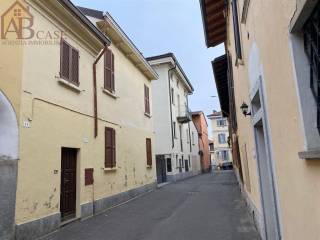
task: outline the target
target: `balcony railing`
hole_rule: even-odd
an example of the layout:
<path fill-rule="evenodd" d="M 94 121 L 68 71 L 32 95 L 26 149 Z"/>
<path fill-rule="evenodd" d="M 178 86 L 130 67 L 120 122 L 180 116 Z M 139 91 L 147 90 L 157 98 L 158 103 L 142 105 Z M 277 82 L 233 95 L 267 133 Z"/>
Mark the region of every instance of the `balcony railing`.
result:
<path fill-rule="evenodd" d="M 184 106 L 180 108 L 179 107 L 178 112 L 177 121 L 180 123 L 187 123 L 191 121 L 192 119 L 192 117 L 191 112 L 189 108 L 185 106 Z"/>

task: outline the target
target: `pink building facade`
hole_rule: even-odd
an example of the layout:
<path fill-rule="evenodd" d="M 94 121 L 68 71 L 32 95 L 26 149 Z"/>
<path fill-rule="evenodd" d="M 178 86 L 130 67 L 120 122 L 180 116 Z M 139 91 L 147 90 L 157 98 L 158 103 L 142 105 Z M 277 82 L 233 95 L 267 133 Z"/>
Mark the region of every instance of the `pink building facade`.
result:
<path fill-rule="evenodd" d="M 202 172 L 209 172 L 211 167 L 210 156 L 209 143 L 208 130 L 208 126 L 207 121 L 203 112 L 199 111 L 200 112 L 193 112 L 192 115 L 192 119 L 194 123 L 198 132 L 199 140 L 199 149 L 201 161 L 201 166 Z"/>

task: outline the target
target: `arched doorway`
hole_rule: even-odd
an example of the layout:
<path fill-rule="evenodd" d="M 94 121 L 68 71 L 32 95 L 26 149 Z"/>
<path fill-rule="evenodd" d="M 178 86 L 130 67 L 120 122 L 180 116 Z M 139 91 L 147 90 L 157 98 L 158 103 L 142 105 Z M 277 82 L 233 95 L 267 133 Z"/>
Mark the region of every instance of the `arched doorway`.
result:
<path fill-rule="evenodd" d="M 14 227 L 16 194 L 17 176 L 17 164 L 19 156 L 19 136 L 18 125 L 16 115 L 14 110 L 11 104 L 4 94 L 0 91 L 0 194 L 0 239 L 12 239 L 14 234 Z"/>

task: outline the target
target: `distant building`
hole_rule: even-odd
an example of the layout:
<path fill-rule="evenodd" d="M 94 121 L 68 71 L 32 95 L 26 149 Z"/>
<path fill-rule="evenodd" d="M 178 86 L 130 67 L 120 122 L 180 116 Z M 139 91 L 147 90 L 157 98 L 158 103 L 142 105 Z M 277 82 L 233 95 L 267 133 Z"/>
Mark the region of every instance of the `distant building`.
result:
<path fill-rule="evenodd" d="M 153 116 L 155 133 L 155 149 L 156 159 L 157 177 L 158 183 L 169 181 L 174 181 L 198 174 L 201 170 L 199 162 L 200 162 L 198 142 L 198 135 L 195 127 L 192 121 L 191 114 L 188 107 L 188 96 L 192 94 L 194 90 L 191 84 L 177 60 L 172 53 L 146 58 L 159 75 L 159 80 L 152 83 L 153 92 L 152 99 Z"/>
<path fill-rule="evenodd" d="M 214 158 L 213 153 L 214 155 L 214 144 L 213 140 L 209 139 L 209 144 L 210 158 L 211 166 L 213 166 L 213 162 Z"/>
<path fill-rule="evenodd" d="M 212 137 L 214 144 L 214 148 L 212 152 L 211 150 L 211 157 L 212 163 L 215 168 L 224 166 L 229 165 L 232 163 L 232 154 L 231 149 L 229 143 L 229 129 L 228 120 L 227 118 L 222 116 L 221 112 L 214 111 L 213 113 L 207 116 L 211 123 L 212 131 Z"/>
<path fill-rule="evenodd" d="M 196 127 L 198 132 L 199 142 L 199 149 L 201 164 L 201 168 L 202 172 L 209 172 L 211 167 L 210 157 L 209 146 L 208 129 L 208 125 L 204 114 L 201 110 L 197 112 L 193 112 L 192 115 L 192 120 Z"/>

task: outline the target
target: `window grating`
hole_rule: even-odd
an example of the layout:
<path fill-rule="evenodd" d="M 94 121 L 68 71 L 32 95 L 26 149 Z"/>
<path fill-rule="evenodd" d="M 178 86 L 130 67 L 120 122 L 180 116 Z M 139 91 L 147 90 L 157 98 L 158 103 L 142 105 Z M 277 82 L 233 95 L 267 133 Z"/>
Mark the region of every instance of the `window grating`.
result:
<path fill-rule="evenodd" d="M 317 127 L 320 134 L 320 4 L 318 4 L 312 14 L 307 21 L 305 25 L 303 30 L 304 34 L 304 46 L 306 54 L 309 60 L 310 66 L 310 86 L 317 105 Z"/>

